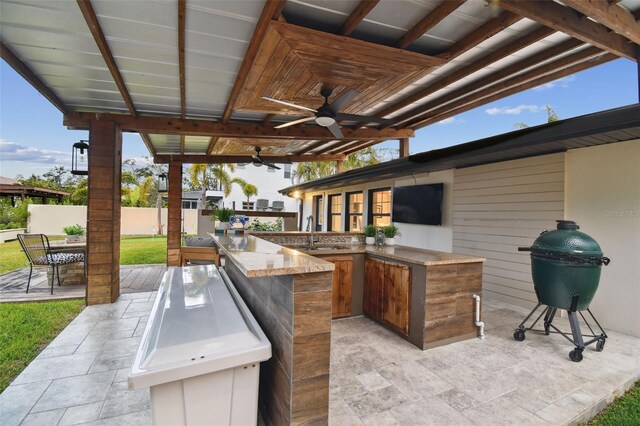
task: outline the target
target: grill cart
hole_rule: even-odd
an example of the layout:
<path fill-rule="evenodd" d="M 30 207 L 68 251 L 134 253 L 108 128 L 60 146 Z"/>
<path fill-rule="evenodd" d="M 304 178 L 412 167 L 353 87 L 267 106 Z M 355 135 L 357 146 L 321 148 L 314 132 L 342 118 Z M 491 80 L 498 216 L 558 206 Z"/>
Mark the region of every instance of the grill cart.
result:
<path fill-rule="evenodd" d="M 557 230 L 545 231 L 536 239 L 531 247 L 520 247 L 518 251 L 530 251 L 533 281 L 538 303 L 520 324 L 513 334 L 515 340 L 522 342 L 525 338 L 525 332 L 530 330 L 543 332 L 547 335 L 554 333 L 560 334 L 576 346 L 568 355 L 573 362 L 580 362 L 583 357 L 582 352 L 586 346 L 595 343 L 597 352 L 603 350 L 607 336 L 595 317 L 588 308 L 598 287 L 602 265 L 609 265 L 610 259 L 603 256 L 600 246 L 594 239 L 578 230 L 579 226 L 574 221 L 557 220 Z M 567 311 L 572 335 L 564 332 L 554 325 L 553 321 L 558 309 Z M 586 311 L 599 329 L 600 334 L 596 334 L 581 311 Z M 590 331 L 591 335 L 582 335 L 578 315 L 580 316 Z M 543 304 L 544 308 L 530 326 L 526 326 L 527 322 Z M 544 315 L 543 330 L 533 328 Z M 591 339 L 585 341 L 585 337 Z"/>

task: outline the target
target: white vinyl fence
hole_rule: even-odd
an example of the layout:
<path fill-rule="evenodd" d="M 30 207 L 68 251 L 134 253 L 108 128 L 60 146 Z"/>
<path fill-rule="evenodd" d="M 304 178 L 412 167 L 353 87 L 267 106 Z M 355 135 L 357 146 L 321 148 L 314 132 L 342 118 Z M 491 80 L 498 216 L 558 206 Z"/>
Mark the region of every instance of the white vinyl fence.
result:
<path fill-rule="evenodd" d="M 51 235 L 63 235 L 65 226 L 78 224 L 86 228 L 87 206 L 49 205 L 39 205 L 31 204 L 27 207 L 30 214 L 28 226 L 28 233 L 41 233 Z M 121 211 L 121 235 L 154 235 L 157 231 L 157 208 L 150 208 L 123 207 Z M 197 210 L 191 209 L 182 209 L 183 231 L 189 234 L 197 234 Z M 163 208 L 161 214 L 161 223 L 163 227 L 163 234 L 166 235 L 167 209 Z"/>

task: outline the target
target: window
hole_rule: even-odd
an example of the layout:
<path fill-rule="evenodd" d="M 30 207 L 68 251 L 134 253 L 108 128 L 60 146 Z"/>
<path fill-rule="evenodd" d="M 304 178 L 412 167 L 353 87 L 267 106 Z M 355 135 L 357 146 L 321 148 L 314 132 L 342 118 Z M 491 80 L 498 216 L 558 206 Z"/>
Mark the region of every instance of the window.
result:
<path fill-rule="evenodd" d="M 291 164 L 284 164 L 284 178 L 286 179 L 290 179 L 291 177 L 291 171 L 292 167 Z"/>
<path fill-rule="evenodd" d="M 341 231 L 342 207 L 342 194 L 333 194 L 328 197 L 328 231 Z"/>
<path fill-rule="evenodd" d="M 240 169 L 244 169 L 246 164 L 247 163 L 237 163 L 237 167 Z"/>
<path fill-rule="evenodd" d="M 377 189 L 369 191 L 369 213 L 368 218 L 370 223 L 377 227 L 387 226 L 391 224 L 391 192 L 389 188 L 385 188 L 383 189 Z"/>
<path fill-rule="evenodd" d="M 323 217 L 324 208 L 323 197 L 322 195 L 318 195 L 313 197 L 314 213 L 314 219 L 315 231 L 322 231 Z"/>
<path fill-rule="evenodd" d="M 345 231 L 357 232 L 362 231 L 363 198 L 363 192 L 355 192 L 353 193 L 347 193 L 347 208 L 345 226 Z"/>

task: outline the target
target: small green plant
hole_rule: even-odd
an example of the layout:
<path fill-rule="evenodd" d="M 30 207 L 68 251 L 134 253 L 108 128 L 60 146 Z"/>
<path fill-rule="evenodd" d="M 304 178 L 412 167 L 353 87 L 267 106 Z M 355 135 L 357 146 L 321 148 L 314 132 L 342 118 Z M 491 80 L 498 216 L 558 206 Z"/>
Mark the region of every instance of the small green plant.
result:
<path fill-rule="evenodd" d="M 364 227 L 363 231 L 366 237 L 375 237 L 376 235 L 377 229 L 373 224 L 369 224 Z"/>
<path fill-rule="evenodd" d="M 399 228 L 394 225 L 388 225 L 383 228 L 384 233 L 386 238 L 393 238 L 399 235 L 400 235 Z"/>
<path fill-rule="evenodd" d="M 78 224 L 75 225 L 67 226 L 63 228 L 63 230 L 66 235 L 75 236 L 84 236 L 85 234 L 85 228 Z"/>
<path fill-rule="evenodd" d="M 211 216 L 211 220 L 213 221 L 218 220 L 221 222 L 229 222 L 230 218 L 236 213 L 233 209 L 223 208 L 215 208 Z"/>
<path fill-rule="evenodd" d="M 281 232 L 283 229 L 283 222 L 282 218 L 277 218 L 275 222 L 273 223 L 264 222 L 260 222 L 259 219 L 255 219 L 252 224 L 247 228 L 254 231 L 264 231 Z"/>

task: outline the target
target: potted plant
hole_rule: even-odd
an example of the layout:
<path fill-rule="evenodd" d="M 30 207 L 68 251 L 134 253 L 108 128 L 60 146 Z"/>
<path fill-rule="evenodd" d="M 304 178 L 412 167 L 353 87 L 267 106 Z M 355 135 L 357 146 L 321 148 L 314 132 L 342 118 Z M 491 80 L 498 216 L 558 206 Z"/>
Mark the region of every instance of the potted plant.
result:
<path fill-rule="evenodd" d="M 389 225 L 383 228 L 385 236 L 385 245 L 387 245 L 391 246 L 395 244 L 395 237 L 399 235 L 400 235 L 399 228 L 394 225 Z"/>
<path fill-rule="evenodd" d="M 84 240 L 85 230 L 86 229 L 78 224 L 72 225 L 64 227 L 63 230 L 67 237 L 65 238 L 66 242 L 79 242 Z"/>
<path fill-rule="evenodd" d="M 375 243 L 375 238 L 377 230 L 375 226 L 372 224 L 370 224 L 365 226 L 363 230 L 365 235 L 365 241 L 367 245 L 374 245 Z"/>
<path fill-rule="evenodd" d="M 224 208 L 214 208 L 212 215 L 212 219 L 215 223 L 216 219 L 219 222 L 217 229 L 223 231 L 227 231 L 230 227 L 230 219 L 235 214 L 234 210 L 222 207 Z"/>

